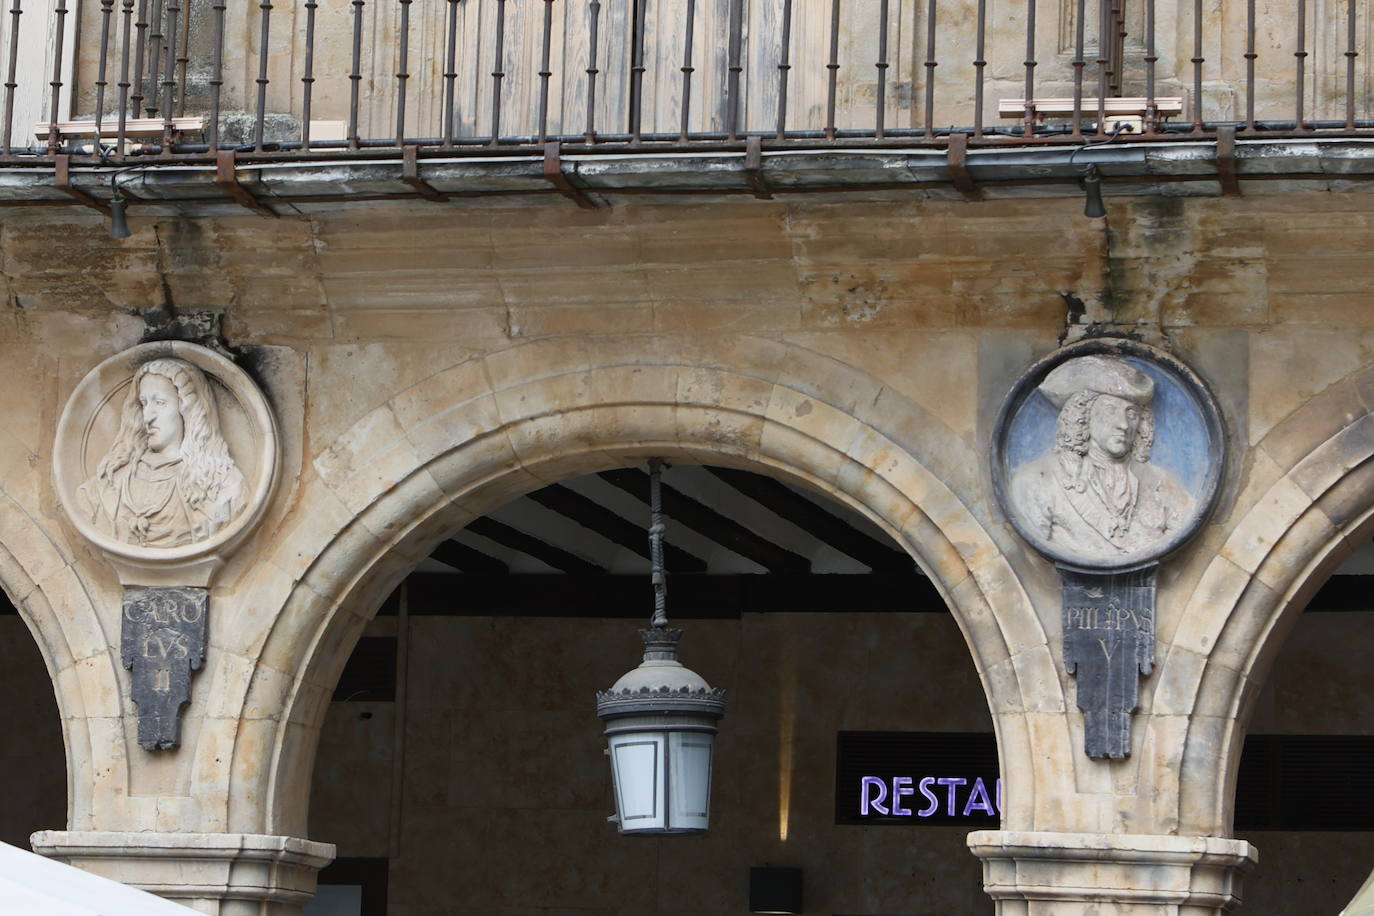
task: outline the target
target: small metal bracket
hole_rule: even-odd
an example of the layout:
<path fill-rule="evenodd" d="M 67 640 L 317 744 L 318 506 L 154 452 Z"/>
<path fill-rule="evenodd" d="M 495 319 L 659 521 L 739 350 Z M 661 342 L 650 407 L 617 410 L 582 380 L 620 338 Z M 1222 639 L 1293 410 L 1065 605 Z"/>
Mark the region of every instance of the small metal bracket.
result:
<path fill-rule="evenodd" d="M 982 199 L 982 193 L 975 184 L 967 168 L 967 145 L 968 139 L 966 134 L 956 132 L 949 135 L 947 158 L 947 166 L 953 186 L 966 200 L 975 201 Z"/>
<path fill-rule="evenodd" d="M 402 161 L 402 181 L 411 187 L 422 197 L 430 201 L 441 202 L 448 201 L 451 197 L 435 188 L 419 176 L 418 167 L 418 148 L 413 145 L 403 146 Z"/>
<path fill-rule="evenodd" d="M 1217 145 L 1216 156 L 1219 182 L 1224 196 L 1241 196 L 1236 167 L 1235 152 L 1236 126 L 1218 126 L 1217 131 Z"/>
<path fill-rule="evenodd" d="M 761 138 L 757 136 L 747 137 L 745 161 L 745 176 L 752 189 L 755 199 L 768 200 L 774 199 L 772 191 L 762 174 L 761 151 Z"/>
<path fill-rule="evenodd" d="M 560 149 L 562 144 L 557 141 L 551 141 L 545 144 L 544 151 L 543 176 L 556 188 L 561 195 L 571 200 L 584 209 L 599 209 L 598 204 L 586 195 L 584 191 L 572 184 L 562 169 Z"/>
<path fill-rule="evenodd" d="M 70 179 L 70 157 L 64 154 L 55 156 L 55 168 L 54 183 L 57 188 L 81 203 L 99 211 L 108 217 L 111 209 L 107 203 L 94 197 L 83 191 L 72 186 Z"/>
<path fill-rule="evenodd" d="M 223 150 L 216 155 L 216 185 L 226 190 L 238 204 L 262 216 L 274 218 L 280 218 L 278 214 L 266 206 L 242 185 L 238 181 L 235 161 L 236 153 L 232 150 Z"/>

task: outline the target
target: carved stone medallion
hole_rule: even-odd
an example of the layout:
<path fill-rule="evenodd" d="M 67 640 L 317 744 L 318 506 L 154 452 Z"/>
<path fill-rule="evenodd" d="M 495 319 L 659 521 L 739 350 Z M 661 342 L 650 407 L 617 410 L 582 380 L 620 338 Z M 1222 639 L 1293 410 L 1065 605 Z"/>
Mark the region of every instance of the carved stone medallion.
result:
<path fill-rule="evenodd" d="M 992 470 L 996 497 L 1019 534 L 1056 564 L 1062 578 L 1064 663 L 1077 680 L 1078 707 L 1085 712 L 1085 752 L 1092 758 L 1122 758 L 1130 754 L 1130 716 L 1138 706 L 1140 677 L 1150 675 L 1154 658 L 1155 575 L 1158 562 L 1183 545 L 1202 525 L 1216 502 L 1226 446 L 1219 411 L 1204 384 L 1186 366 L 1166 354 L 1129 340 L 1097 339 L 1065 348 L 1035 364 L 1018 382 L 1004 406 L 994 434 Z"/>
<path fill-rule="evenodd" d="M 1039 551 L 1059 563 L 1084 570 L 1128 569 L 1165 558 L 1195 533 L 1210 512 L 1218 490 L 1225 449 L 1219 413 L 1205 386 L 1186 366 L 1166 354 L 1132 341 L 1100 339 L 1065 348 L 1034 365 L 1015 386 L 999 419 L 993 446 L 993 480 L 1000 503 L 1019 533 Z"/>
<path fill-rule="evenodd" d="M 181 709 L 189 702 L 191 673 L 204 665 L 210 583 L 215 572 L 261 519 L 275 484 L 278 464 L 278 439 L 272 413 L 252 379 L 231 361 L 210 350 L 189 343 L 168 341 L 141 345 L 102 362 L 79 383 L 60 417 L 53 455 L 57 495 L 72 525 L 104 554 L 116 570 L 123 585 L 121 655 L 124 666 L 133 672 L 132 697 L 139 709 L 139 744 L 147 750 L 170 749 L 179 745 Z"/>
<path fill-rule="evenodd" d="M 54 456 L 55 482 L 61 505 L 75 528 L 110 558 L 125 585 L 206 585 L 211 574 L 263 516 L 277 474 L 278 442 L 275 421 L 263 395 L 246 372 L 216 352 L 189 343 L 170 341 L 142 344 L 102 362 L 76 386 L 59 421 Z"/>

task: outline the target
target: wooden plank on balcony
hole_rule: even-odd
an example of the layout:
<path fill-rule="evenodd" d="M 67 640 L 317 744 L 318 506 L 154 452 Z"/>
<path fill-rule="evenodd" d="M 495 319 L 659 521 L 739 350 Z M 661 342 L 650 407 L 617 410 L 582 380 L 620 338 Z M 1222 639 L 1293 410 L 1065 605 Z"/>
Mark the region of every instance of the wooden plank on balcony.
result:
<path fill-rule="evenodd" d="M 124 133 L 129 137 L 161 137 L 166 121 L 160 118 L 127 119 Z M 61 121 L 57 125 L 59 135 L 74 138 L 95 136 L 97 127 L 94 120 Z M 177 133 L 193 133 L 204 131 L 204 118 L 187 116 L 173 118 L 173 130 Z M 102 138 L 109 139 L 116 137 L 118 129 L 118 119 L 112 116 L 103 120 L 100 126 Z M 50 123 L 44 122 L 34 126 L 35 133 L 39 139 L 47 139 L 50 127 Z"/>
<path fill-rule="evenodd" d="M 1149 100 L 1144 97 L 1106 98 L 1103 108 L 1106 116 L 1144 116 L 1149 106 Z M 1045 117 L 1072 117 L 1075 109 L 1074 100 L 1070 98 L 1035 98 L 1031 103 L 1036 114 Z M 1180 115 L 1183 110 L 1183 99 L 1179 97 L 1157 97 L 1154 101 L 1159 117 L 1171 117 Z M 1024 99 L 999 99 L 998 112 L 1000 118 L 1024 118 L 1026 105 Z M 1099 99 L 1086 97 L 1080 100 L 1079 111 L 1086 117 L 1095 116 L 1099 107 Z"/>

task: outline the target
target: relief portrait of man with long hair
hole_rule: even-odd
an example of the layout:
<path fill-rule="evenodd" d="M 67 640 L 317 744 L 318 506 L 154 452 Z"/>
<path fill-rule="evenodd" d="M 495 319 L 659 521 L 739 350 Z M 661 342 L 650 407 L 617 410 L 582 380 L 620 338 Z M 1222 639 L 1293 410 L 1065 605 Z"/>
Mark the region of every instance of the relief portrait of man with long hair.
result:
<path fill-rule="evenodd" d="M 203 371 L 181 359 L 161 358 L 142 364 L 135 375 L 120 413 L 119 432 L 91 478 L 77 489 L 78 502 L 92 524 L 115 540 L 142 547 L 171 548 L 206 540 L 232 521 L 243 507 L 244 480 L 221 433 L 215 400 Z"/>

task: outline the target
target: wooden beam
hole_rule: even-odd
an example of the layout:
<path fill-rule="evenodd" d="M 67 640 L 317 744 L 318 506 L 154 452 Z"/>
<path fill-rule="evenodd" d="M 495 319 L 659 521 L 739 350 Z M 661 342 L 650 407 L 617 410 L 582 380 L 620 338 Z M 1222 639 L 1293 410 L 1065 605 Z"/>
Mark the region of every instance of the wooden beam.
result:
<path fill-rule="evenodd" d="M 741 494 L 834 548 L 876 571 L 889 572 L 912 572 L 915 568 L 912 558 L 896 547 L 872 537 L 774 479 L 740 470 L 707 466 L 706 470 Z"/>
<path fill-rule="evenodd" d="M 948 608 L 930 580 L 917 572 L 837 575 L 794 574 L 668 575 L 668 610 L 670 619 L 736 619 L 746 613 L 819 613 L 842 612 L 895 613 L 947 613 Z M 648 576 L 618 575 L 567 576 L 540 574 L 512 574 L 508 576 L 478 576 L 438 573 L 413 573 L 407 580 L 409 614 L 426 616 L 527 616 L 648 619 L 653 607 L 653 590 Z M 397 603 L 393 600 L 384 604 L 379 614 L 396 615 Z"/>
<path fill-rule="evenodd" d="M 807 558 L 776 545 L 711 508 L 665 484 L 662 488 L 664 511 L 672 521 L 680 523 L 774 573 L 806 573 L 810 571 L 810 562 Z M 638 469 L 626 468 L 599 473 L 601 478 L 645 502 L 649 503 L 649 477 Z"/>
<path fill-rule="evenodd" d="M 430 555 L 432 559 L 465 573 L 487 575 L 505 575 L 510 573 L 508 565 L 500 560 L 453 539 L 449 539 L 440 543 Z"/>
<path fill-rule="evenodd" d="M 465 529 L 507 547 L 526 554 L 562 572 L 583 575 L 605 574 L 605 569 L 573 554 L 489 517 L 481 517 L 468 524 Z"/>
<path fill-rule="evenodd" d="M 629 550 L 646 559 L 651 559 L 647 528 L 641 528 L 595 501 L 560 484 L 556 484 L 528 494 L 530 499 L 604 538 Z M 668 571 L 678 573 L 701 573 L 707 570 L 706 562 L 686 551 L 669 543 L 664 543 L 665 561 Z"/>

